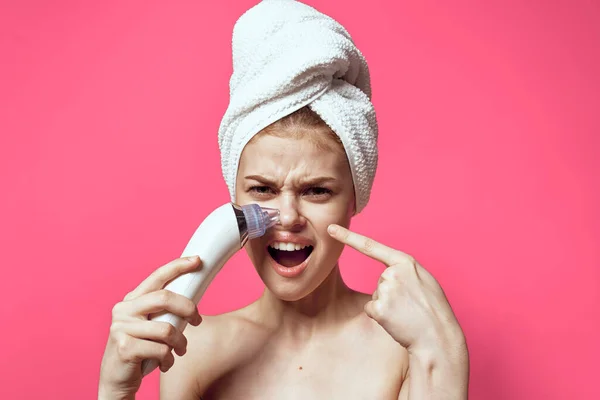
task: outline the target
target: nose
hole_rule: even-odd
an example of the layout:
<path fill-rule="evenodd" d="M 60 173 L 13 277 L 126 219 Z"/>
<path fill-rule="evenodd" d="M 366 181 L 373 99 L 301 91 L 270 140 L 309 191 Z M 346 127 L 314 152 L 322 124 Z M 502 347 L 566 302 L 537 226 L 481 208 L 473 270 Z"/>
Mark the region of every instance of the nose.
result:
<path fill-rule="evenodd" d="M 306 223 L 305 219 L 300 212 L 298 206 L 297 202 L 293 196 L 286 196 L 283 198 L 281 198 L 279 206 L 280 216 L 280 224 L 276 226 L 278 226 L 280 230 L 297 231 L 302 229 Z"/>

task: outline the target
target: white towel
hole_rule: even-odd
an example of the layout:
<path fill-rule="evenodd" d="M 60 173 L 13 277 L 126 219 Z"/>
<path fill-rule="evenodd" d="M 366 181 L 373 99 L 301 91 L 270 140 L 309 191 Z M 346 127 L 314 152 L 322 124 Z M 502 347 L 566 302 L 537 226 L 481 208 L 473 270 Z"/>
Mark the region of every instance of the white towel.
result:
<path fill-rule="evenodd" d="M 234 25 L 232 46 L 233 58 L 233 72 L 230 82 L 230 103 L 222 120 L 219 131 L 219 142 L 223 174 L 233 202 L 235 199 L 235 184 L 238 166 L 243 148 L 254 135 L 272 123 L 307 105 L 322 118 L 341 139 L 350 163 L 356 196 L 356 213 L 360 212 L 368 202 L 377 166 L 377 145 L 378 127 L 375 113 L 371 100 L 370 78 L 367 63 L 345 28 L 333 19 L 300 2 L 292 0 L 264 0 L 244 13 Z"/>

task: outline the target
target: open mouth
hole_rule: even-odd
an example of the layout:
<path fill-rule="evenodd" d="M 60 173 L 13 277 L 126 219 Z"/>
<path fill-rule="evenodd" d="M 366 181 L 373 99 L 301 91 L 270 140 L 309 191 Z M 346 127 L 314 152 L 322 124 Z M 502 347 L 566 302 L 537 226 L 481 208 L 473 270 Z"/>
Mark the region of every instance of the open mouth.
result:
<path fill-rule="evenodd" d="M 291 243 L 275 242 L 268 246 L 268 252 L 273 259 L 279 264 L 285 267 L 290 268 L 297 266 L 304 262 L 310 255 L 315 247 L 308 245 L 302 245 Z"/>

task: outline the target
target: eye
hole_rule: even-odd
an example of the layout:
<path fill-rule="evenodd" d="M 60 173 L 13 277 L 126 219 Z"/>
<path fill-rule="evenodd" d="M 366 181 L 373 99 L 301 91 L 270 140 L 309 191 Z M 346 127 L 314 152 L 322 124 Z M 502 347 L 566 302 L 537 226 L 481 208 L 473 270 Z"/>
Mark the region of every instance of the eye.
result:
<path fill-rule="evenodd" d="M 275 194 L 274 190 L 271 187 L 267 186 L 253 186 L 248 189 L 250 193 L 257 197 L 265 197 L 270 196 Z"/>
<path fill-rule="evenodd" d="M 332 195 L 332 191 L 329 189 L 322 187 L 310 187 L 304 191 L 304 195 L 308 196 L 314 199 L 323 200 L 328 198 Z"/>

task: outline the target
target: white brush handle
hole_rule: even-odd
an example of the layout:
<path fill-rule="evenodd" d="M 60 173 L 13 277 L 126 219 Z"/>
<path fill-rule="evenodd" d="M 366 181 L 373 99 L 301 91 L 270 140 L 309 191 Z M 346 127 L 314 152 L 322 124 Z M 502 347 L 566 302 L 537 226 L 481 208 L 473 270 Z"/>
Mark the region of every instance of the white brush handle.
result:
<path fill-rule="evenodd" d="M 202 222 L 193 235 L 183 253 L 182 257 L 198 255 L 201 260 L 201 266 L 199 270 L 184 274 L 176 278 L 166 285 L 165 289 L 184 296 L 194 301 L 197 305 L 211 282 L 224 265 L 241 247 L 241 239 L 235 212 L 230 202 L 216 209 Z M 187 321 L 171 313 L 164 312 L 153 315 L 150 319 L 154 321 L 168 322 L 182 332 L 187 325 Z M 142 362 L 142 375 L 145 376 L 159 366 L 157 359 L 147 359 Z"/>

